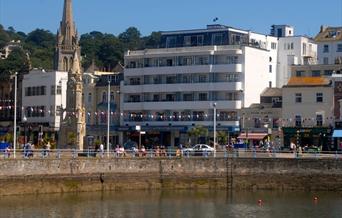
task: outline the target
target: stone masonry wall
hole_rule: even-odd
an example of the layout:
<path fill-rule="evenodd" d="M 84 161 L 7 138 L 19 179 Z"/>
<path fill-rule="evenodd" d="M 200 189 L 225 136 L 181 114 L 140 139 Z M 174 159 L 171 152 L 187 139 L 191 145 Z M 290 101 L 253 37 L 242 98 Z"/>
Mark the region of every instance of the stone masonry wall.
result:
<path fill-rule="evenodd" d="M 342 191 L 342 160 L 328 159 L 242 159 L 208 159 L 204 158 L 188 159 L 128 159 L 97 159 L 58 159 L 0 160 L 0 195 L 43 193 L 56 193 L 90 191 L 127 190 L 144 189 L 204 189 L 253 190 L 321 190 Z"/>

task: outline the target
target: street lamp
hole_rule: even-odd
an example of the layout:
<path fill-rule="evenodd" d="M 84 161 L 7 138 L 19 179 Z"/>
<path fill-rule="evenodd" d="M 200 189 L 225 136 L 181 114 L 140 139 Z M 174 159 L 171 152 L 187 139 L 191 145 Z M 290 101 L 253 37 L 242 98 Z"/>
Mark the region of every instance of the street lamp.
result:
<path fill-rule="evenodd" d="M 111 86 L 111 82 L 109 78 L 108 80 L 107 101 L 107 156 L 109 159 L 110 151 L 109 145 L 110 129 L 110 102 L 111 98 L 110 100 L 111 94 L 110 90 Z"/>
<path fill-rule="evenodd" d="M 18 73 L 16 71 L 15 76 L 15 80 L 14 97 L 14 125 L 13 142 L 13 157 L 16 158 L 16 151 L 17 135 L 17 77 Z"/>
<path fill-rule="evenodd" d="M 216 101 L 214 104 L 213 102 L 214 114 L 214 125 L 213 123 L 214 127 L 213 125 L 214 135 L 214 141 L 213 139 L 214 143 L 214 157 L 216 157 L 216 125 L 217 117 L 216 112 L 217 114 L 217 110 L 216 105 L 217 107 Z"/>
<path fill-rule="evenodd" d="M 24 129 L 24 145 L 28 144 L 27 143 L 26 134 L 26 126 L 27 120 L 26 116 L 23 117 Z"/>
<path fill-rule="evenodd" d="M 141 146 L 141 126 L 137 125 L 136 127 L 136 131 L 140 132 L 139 133 L 139 147 L 138 147 L 140 150 Z"/>

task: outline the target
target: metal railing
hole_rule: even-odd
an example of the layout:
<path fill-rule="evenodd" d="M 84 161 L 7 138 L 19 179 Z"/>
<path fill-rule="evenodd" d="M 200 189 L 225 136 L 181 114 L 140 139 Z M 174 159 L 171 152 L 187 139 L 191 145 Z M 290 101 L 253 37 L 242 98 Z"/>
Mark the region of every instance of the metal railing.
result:
<path fill-rule="evenodd" d="M 182 150 L 178 149 L 170 149 L 158 150 L 154 149 L 138 150 L 136 149 L 121 151 L 110 150 L 110 152 L 105 151 L 84 150 L 82 151 L 74 149 L 55 149 L 51 150 L 43 149 L 16 149 L 16 159 L 61 159 L 66 158 L 70 159 L 85 158 L 111 158 L 109 159 L 117 158 L 121 159 L 130 158 L 152 158 L 169 159 L 182 158 L 186 159 L 199 158 L 248 158 L 252 159 L 265 158 L 297 159 L 342 159 L 342 151 L 326 151 L 322 152 L 318 151 L 303 151 L 299 152 L 274 150 L 269 151 L 252 149 L 234 149 L 211 151 L 192 151 L 185 149 Z M 1 150 L 0 153 L 3 159 L 14 159 L 13 154 L 13 150 Z"/>

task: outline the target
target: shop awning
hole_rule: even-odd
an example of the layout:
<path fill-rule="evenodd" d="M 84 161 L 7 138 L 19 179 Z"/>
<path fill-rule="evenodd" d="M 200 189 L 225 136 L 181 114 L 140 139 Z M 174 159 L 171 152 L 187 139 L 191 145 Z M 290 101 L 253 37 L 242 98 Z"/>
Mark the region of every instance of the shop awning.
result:
<path fill-rule="evenodd" d="M 342 130 L 334 130 L 333 135 L 334 138 L 342 138 Z"/>
<path fill-rule="evenodd" d="M 268 134 L 266 133 L 241 133 L 238 138 L 239 139 L 245 139 L 260 140 L 264 139 Z"/>

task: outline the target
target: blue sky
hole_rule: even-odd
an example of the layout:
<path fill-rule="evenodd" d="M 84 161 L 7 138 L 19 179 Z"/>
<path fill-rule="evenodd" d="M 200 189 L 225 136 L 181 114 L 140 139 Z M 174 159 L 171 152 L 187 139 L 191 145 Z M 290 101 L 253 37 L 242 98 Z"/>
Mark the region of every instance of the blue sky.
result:
<path fill-rule="evenodd" d="M 289 24 L 295 26 L 296 31 L 296 35 L 315 35 L 319 30 L 320 25 L 342 26 L 342 0 L 261 0 L 257 1 L 253 0 L 246 1 L 220 0 L 174 0 L 170 1 L 156 0 L 124 0 L 120 1 L 112 0 L 74 0 L 74 15 L 78 29 L 81 34 L 95 30 L 104 32 L 117 34 L 122 32 L 130 26 L 134 26 L 138 28 L 143 35 L 149 35 L 152 31 L 167 30 L 175 30 L 199 28 L 203 28 L 208 24 L 212 23 L 213 18 L 218 17 L 219 23 L 239 28 L 252 30 L 257 32 L 268 33 L 272 24 Z M 0 0 L 0 23 L 6 27 L 13 26 L 17 30 L 29 32 L 37 28 L 42 28 L 47 29 L 55 33 L 61 20 L 62 12 L 63 0 Z"/>

